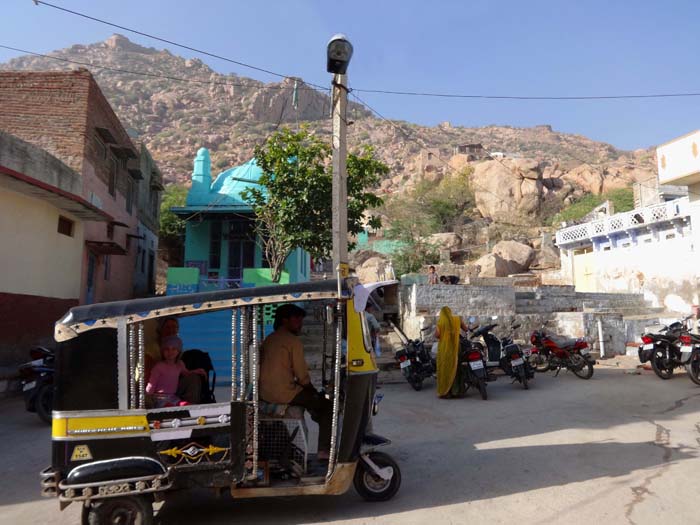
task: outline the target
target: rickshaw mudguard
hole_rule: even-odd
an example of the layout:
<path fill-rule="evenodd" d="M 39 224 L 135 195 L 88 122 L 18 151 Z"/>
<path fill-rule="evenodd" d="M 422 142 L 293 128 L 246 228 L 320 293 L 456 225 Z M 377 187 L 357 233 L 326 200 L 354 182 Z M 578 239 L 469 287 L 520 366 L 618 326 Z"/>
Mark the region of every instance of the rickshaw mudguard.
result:
<path fill-rule="evenodd" d="M 166 474 L 166 470 L 162 464 L 153 458 L 147 457 L 126 457 L 97 461 L 80 465 L 72 469 L 68 474 L 65 481 L 69 485 L 77 485 L 89 483 L 97 483 L 132 478 L 139 478 L 151 476 L 162 476 Z"/>

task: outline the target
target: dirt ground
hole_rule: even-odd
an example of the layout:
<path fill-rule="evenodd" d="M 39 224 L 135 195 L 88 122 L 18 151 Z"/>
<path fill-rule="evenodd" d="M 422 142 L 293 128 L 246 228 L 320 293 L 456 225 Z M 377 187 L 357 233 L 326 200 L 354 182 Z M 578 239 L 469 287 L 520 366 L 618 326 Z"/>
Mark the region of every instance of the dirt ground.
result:
<path fill-rule="evenodd" d="M 211 523 L 244 524 L 257 523 L 405 523 L 529 523 L 605 524 L 699 523 L 695 506 L 700 459 L 700 390 L 682 372 L 669 381 L 661 381 L 649 371 L 636 372 L 634 358 L 621 358 L 602 362 L 592 379 L 586 382 L 566 373 L 537 375 L 528 392 L 502 378 L 489 385 L 489 400 L 483 401 L 473 394 L 462 400 L 437 400 L 431 382 L 419 393 L 404 383 L 383 384 L 384 397 L 374 430 L 394 440 L 386 449 L 401 465 L 403 484 L 397 496 L 390 502 L 367 504 L 353 491 L 338 497 L 281 498 L 244 501 L 218 498 L 206 490 L 183 493 L 162 505 L 157 516 L 161 524 Z M 57 501 L 39 497 L 38 472 L 49 464 L 49 429 L 24 410 L 20 399 L 0 401 L 4 421 L 0 428 L 3 489 L 0 493 L 0 523 L 79 523 L 79 506 L 73 505 L 59 513 Z"/>

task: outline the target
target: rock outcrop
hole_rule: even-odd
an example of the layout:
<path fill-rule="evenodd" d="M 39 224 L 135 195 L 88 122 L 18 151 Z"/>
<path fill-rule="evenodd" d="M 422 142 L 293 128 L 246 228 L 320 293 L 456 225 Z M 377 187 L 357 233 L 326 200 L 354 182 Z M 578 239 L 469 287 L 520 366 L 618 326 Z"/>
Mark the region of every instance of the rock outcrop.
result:
<path fill-rule="evenodd" d="M 496 254 L 492 253 L 483 256 L 471 264 L 477 273 L 478 277 L 505 277 L 515 273 L 519 273 L 518 267 Z"/>
<path fill-rule="evenodd" d="M 221 170 L 249 160 L 254 150 L 279 124 L 305 123 L 312 132 L 330 139 L 329 98 L 300 80 L 290 79 L 268 84 L 236 74 L 219 74 L 198 58 L 187 59 L 163 50 L 141 46 L 120 35 L 114 35 L 105 41 L 87 45 L 76 45 L 50 54 L 57 58 L 95 64 L 113 69 L 93 69 L 92 73 L 123 123 L 138 133 L 151 151 L 167 182 L 186 183 L 190 175 L 192 159 L 200 146 L 209 146 L 214 170 Z M 560 133 L 546 125 L 524 128 L 505 126 L 463 127 L 452 124 L 430 127 L 374 118 L 368 109 L 359 104 L 349 103 L 347 118 L 354 123 L 347 131 L 351 148 L 366 144 L 374 145 L 379 156 L 391 169 L 377 190 L 381 195 L 405 191 L 426 178 L 437 182 L 448 173 L 460 171 L 469 164 L 475 167 L 473 178 L 479 210 L 483 217 L 506 222 L 528 222 L 548 199 L 566 200 L 572 192 L 603 191 L 639 179 L 641 172 L 655 173 L 654 153 L 647 150 L 626 152 L 579 135 Z M 0 69 L 31 70 L 73 69 L 75 65 L 37 56 L 23 56 L 0 65 Z M 505 151 L 506 160 L 473 163 L 468 154 L 454 153 L 465 144 L 483 144 L 484 152 Z M 142 76 L 120 71 L 141 71 L 151 76 Z M 432 159 L 420 154 L 430 150 Z M 522 155 L 538 160 L 513 158 Z M 581 164 L 569 177 L 564 175 Z M 545 169 L 540 166 L 540 161 L 548 163 Z"/>
<path fill-rule="evenodd" d="M 498 256 L 507 262 L 515 271 L 510 273 L 519 273 L 527 271 L 535 260 L 536 254 L 535 250 L 531 247 L 525 244 L 511 240 L 499 241 L 493 248 L 492 253 Z"/>
<path fill-rule="evenodd" d="M 542 170 L 539 163 L 531 159 L 505 159 L 501 160 L 491 160 L 476 164 L 470 180 L 472 189 L 475 195 L 477 208 L 483 217 L 488 217 L 498 221 L 519 224 L 528 224 L 539 211 L 543 198 L 543 189 Z"/>

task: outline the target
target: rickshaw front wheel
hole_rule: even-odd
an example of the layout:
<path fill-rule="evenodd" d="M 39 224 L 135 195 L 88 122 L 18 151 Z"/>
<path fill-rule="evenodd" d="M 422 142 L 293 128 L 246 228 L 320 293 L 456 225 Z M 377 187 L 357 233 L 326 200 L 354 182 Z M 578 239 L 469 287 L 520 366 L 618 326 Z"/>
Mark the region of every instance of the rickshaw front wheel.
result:
<path fill-rule="evenodd" d="M 82 525 L 153 525 L 153 508 L 150 500 L 143 496 L 129 496 L 125 497 L 109 498 L 101 501 L 84 504 L 82 512 Z"/>
<path fill-rule="evenodd" d="M 393 470 L 393 475 L 388 481 L 375 474 L 369 466 L 361 459 L 359 459 L 354 478 L 354 485 L 356 490 L 362 498 L 368 501 L 386 501 L 392 498 L 396 494 L 400 487 L 401 483 L 401 474 L 398 464 L 388 454 L 374 451 L 369 454 L 370 459 L 380 468 L 391 467 Z"/>

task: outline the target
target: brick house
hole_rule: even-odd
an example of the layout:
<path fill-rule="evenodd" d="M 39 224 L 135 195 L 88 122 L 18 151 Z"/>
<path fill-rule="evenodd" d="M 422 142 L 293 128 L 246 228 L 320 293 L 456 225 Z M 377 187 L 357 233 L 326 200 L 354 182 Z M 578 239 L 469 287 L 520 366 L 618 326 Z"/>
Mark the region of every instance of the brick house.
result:
<path fill-rule="evenodd" d="M 82 183 L 79 174 L 45 151 L 14 136 L 0 131 L 0 244 L 3 248 L 0 253 L 0 366 L 26 359 L 27 346 L 46 343 L 52 339 L 54 322 L 69 308 L 78 305 L 81 288 L 81 267 L 84 251 L 84 228 L 86 221 L 99 222 L 105 225 L 114 219 L 80 196 Z"/>
<path fill-rule="evenodd" d="M 138 251 L 134 240 L 141 237 L 139 230 L 137 182 L 142 174 L 140 167 L 141 151 L 134 144 L 89 71 L 81 69 L 68 72 L 0 72 L 0 129 L 37 146 L 59 159 L 80 176 L 80 197 L 112 217 L 109 223 L 88 221 L 84 224 L 84 245 L 81 263 L 80 304 L 125 299 L 133 296 Z"/>

